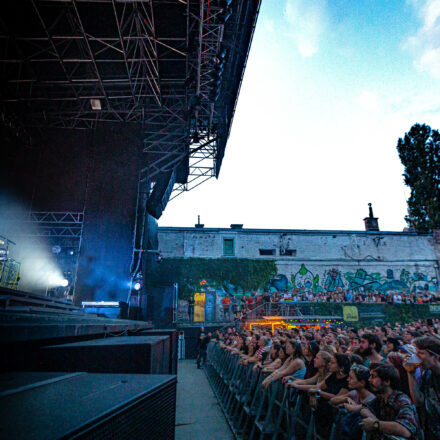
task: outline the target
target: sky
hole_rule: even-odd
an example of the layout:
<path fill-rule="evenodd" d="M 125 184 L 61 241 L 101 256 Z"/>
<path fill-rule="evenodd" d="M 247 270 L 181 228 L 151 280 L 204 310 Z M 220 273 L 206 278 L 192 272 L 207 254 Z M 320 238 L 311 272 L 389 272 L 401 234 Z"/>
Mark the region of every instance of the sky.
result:
<path fill-rule="evenodd" d="M 440 0 L 263 0 L 228 143 L 218 181 L 214 179 L 170 201 L 159 222 L 159 226 L 194 226 L 198 214 L 206 227 L 228 227 L 232 223 L 243 223 L 245 228 L 315 229 L 336 230 L 364 230 L 363 218 L 368 215 L 368 203 L 371 202 L 381 230 L 400 231 L 405 227 L 406 201 L 410 192 L 403 182 L 403 169 L 396 149 L 397 141 L 416 123 L 425 123 L 440 130 Z"/>

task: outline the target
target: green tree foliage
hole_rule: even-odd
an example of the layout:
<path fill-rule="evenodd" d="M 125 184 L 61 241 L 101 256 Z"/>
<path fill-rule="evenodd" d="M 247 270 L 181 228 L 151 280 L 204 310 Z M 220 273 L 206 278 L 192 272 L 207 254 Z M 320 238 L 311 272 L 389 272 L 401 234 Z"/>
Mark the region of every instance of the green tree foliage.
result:
<path fill-rule="evenodd" d="M 179 283 L 179 297 L 183 299 L 187 298 L 200 289 L 200 281 L 204 279 L 218 286 L 223 286 L 228 283 L 241 288 L 245 292 L 264 287 L 271 278 L 277 274 L 276 266 L 274 260 L 259 260 L 227 258 L 210 259 L 196 258 L 164 258 L 160 264 L 156 264 L 154 268 L 147 277 L 146 284 L 150 286 L 155 286 L 168 285 L 175 283 Z"/>
<path fill-rule="evenodd" d="M 409 225 L 414 227 L 418 232 L 426 232 L 440 227 L 440 134 L 438 130 L 432 130 L 430 126 L 425 125 L 415 124 L 404 137 L 398 140 L 397 148 L 401 161 L 405 168 L 404 177 L 405 184 L 409 186 L 411 190 L 411 194 L 408 200 L 408 214 L 405 218 Z"/>

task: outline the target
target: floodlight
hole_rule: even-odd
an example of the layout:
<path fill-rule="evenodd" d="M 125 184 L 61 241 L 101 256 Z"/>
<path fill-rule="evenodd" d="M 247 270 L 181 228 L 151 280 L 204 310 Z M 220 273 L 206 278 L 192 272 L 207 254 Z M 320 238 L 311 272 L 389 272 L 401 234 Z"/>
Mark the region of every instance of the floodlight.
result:
<path fill-rule="evenodd" d="M 60 285 L 63 287 L 67 287 L 69 283 L 70 282 L 66 279 L 62 279 L 61 281 L 60 279 Z"/>
<path fill-rule="evenodd" d="M 134 290 L 139 291 L 141 287 L 141 283 L 140 282 L 136 282 L 133 287 L 134 287 Z"/>

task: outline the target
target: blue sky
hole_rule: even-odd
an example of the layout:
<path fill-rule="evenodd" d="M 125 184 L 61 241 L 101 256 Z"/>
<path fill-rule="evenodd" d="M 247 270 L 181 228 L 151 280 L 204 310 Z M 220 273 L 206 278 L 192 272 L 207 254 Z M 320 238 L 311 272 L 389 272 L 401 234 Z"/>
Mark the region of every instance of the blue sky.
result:
<path fill-rule="evenodd" d="M 201 186 L 172 200 L 158 223 L 163 226 L 192 226 L 199 215 L 207 227 L 227 227 L 232 223 L 244 223 L 244 227 L 315 229 L 363 229 L 362 218 L 368 213 L 367 202 L 372 202 L 382 230 L 401 230 L 406 226 L 404 220 L 408 190 L 403 184 L 402 169 L 396 150 L 397 141 L 415 122 L 426 123 L 440 130 L 440 0 L 263 0 L 229 141 L 219 179 L 212 179 Z"/>

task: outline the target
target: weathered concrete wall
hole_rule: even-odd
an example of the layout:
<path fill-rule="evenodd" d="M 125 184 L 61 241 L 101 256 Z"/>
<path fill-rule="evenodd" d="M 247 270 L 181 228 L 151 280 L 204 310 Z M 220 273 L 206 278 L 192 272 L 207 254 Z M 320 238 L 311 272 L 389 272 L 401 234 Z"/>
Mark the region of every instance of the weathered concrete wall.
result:
<path fill-rule="evenodd" d="M 316 291 L 323 290 L 333 290 L 337 287 L 357 289 L 361 286 L 385 291 L 395 289 L 438 289 L 440 244 L 435 242 L 433 235 L 419 235 L 412 233 L 398 232 L 329 231 L 217 229 L 172 228 L 159 228 L 159 247 L 163 257 L 179 257 L 218 258 L 225 257 L 223 250 L 224 239 L 234 239 L 234 256 L 229 258 L 275 259 L 278 269 L 280 283 L 290 282 L 296 287 L 305 286 Z M 260 250 L 273 250 L 273 255 L 260 256 Z M 291 250 L 291 255 L 283 256 L 283 250 Z"/>

